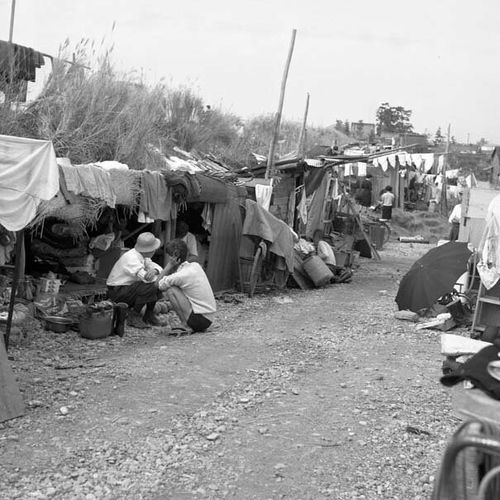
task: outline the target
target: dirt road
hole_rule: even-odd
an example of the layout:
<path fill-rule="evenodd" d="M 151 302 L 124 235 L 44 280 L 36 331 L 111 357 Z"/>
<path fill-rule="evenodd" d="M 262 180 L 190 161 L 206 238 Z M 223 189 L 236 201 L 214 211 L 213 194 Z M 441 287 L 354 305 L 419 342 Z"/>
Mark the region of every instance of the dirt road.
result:
<path fill-rule="evenodd" d="M 154 499 L 170 498 L 343 499 L 427 499 L 444 444 L 457 423 L 451 414 L 448 392 L 438 384 L 441 364 L 438 333 L 416 332 L 411 324 L 392 319 L 398 278 L 426 247 L 412 249 L 391 244 L 381 264 L 365 260 L 351 283 L 308 292 L 294 291 L 246 300 L 242 305 L 219 303 L 218 325 L 209 333 L 178 338 L 166 336 L 158 329 L 145 332 L 129 331 L 124 339 L 110 338 L 103 341 L 86 341 L 73 334 L 42 333 L 27 346 L 15 348 L 9 352 L 29 409 L 25 417 L 0 425 L 1 498 Z"/>

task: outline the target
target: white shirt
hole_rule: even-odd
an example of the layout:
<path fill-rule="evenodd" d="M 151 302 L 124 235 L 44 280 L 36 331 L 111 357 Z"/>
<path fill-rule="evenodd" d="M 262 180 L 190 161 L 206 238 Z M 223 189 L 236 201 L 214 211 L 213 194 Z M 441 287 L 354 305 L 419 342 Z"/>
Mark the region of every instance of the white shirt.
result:
<path fill-rule="evenodd" d="M 197 243 L 196 237 L 191 233 L 189 232 L 181 239 L 186 243 L 188 250 L 188 255 L 198 256 L 198 252 Z"/>
<path fill-rule="evenodd" d="M 183 262 L 174 273 L 164 277 L 158 282 L 158 288 L 163 291 L 173 286 L 180 288 L 191 304 L 193 312 L 197 314 L 202 314 L 208 318 L 216 311 L 216 304 L 214 295 L 207 277 L 202 267 L 196 262 Z"/>
<path fill-rule="evenodd" d="M 392 206 L 395 198 L 395 196 L 392 192 L 388 191 L 385 191 L 381 196 L 381 201 L 383 206 Z"/>
<path fill-rule="evenodd" d="M 332 265 L 336 265 L 335 255 L 331 246 L 326 242 L 322 240 L 318 242 L 317 249 L 317 253 L 320 258 L 327 264 Z"/>
<path fill-rule="evenodd" d="M 155 269 L 161 272 L 162 268 L 148 258 L 144 258 L 142 254 L 135 249 L 131 249 L 122 255 L 113 267 L 107 279 L 106 284 L 110 286 L 123 286 L 132 284 L 138 281 L 145 281 L 144 276 L 148 270 Z"/>
<path fill-rule="evenodd" d="M 449 217 L 449 223 L 455 223 L 453 222 L 459 223 L 461 218 L 461 211 L 462 213 L 461 207 L 461 203 L 455 205 Z"/>

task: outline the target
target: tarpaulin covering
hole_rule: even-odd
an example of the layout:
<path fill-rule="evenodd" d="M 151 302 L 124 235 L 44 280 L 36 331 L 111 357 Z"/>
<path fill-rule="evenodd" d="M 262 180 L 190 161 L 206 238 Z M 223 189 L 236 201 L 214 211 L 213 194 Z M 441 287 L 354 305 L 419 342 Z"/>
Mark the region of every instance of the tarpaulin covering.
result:
<path fill-rule="evenodd" d="M 242 234 L 257 236 L 271 243 L 269 250 L 273 253 L 284 258 L 289 271 L 293 273 L 294 265 L 294 261 L 293 236 L 291 228 L 284 222 L 280 220 L 264 209 L 252 200 L 246 199 L 246 215 L 243 226 Z"/>
<path fill-rule="evenodd" d="M 200 192 L 197 196 L 194 192 L 192 197 L 190 197 L 189 201 L 196 201 L 214 203 L 225 203 L 228 198 L 227 186 L 223 181 L 198 173 L 195 176 L 200 186 Z"/>
<path fill-rule="evenodd" d="M 41 201 L 53 198 L 59 190 L 59 172 L 54 149 L 50 141 L 39 140 L 0 135 L 0 222 L 7 230 L 18 231 L 27 226 L 34 219 L 38 207 Z"/>

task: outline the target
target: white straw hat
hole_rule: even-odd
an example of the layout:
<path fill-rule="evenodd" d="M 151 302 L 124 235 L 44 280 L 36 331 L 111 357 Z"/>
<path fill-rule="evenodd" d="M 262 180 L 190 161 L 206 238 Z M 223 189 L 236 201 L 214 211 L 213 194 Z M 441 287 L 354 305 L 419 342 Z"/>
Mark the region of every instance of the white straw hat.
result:
<path fill-rule="evenodd" d="M 160 247 L 161 243 L 159 239 L 155 237 L 151 232 L 146 232 L 139 235 L 134 248 L 141 253 L 145 253 L 152 252 L 156 250 Z"/>

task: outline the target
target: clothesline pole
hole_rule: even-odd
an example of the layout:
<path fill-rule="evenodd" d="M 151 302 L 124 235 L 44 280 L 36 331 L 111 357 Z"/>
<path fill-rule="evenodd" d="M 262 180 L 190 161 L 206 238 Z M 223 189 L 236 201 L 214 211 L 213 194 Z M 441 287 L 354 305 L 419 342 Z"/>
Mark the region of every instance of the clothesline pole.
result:
<path fill-rule="evenodd" d="M 449 158 L 450 134 L 451 124 L 449 124 L 447 130 L 447 134 L 446 151 L 443 166 L 443 181 L 442 185 L 441 206 L 441 211 L 444 216 L 448 216 L 447 195 L 447 174 Z"/>
<path fill-rule="evenodd" d="M 307 93 L 305 110 L 304 115 L 302 126 L 299 138 L 298 149 L 298 157 L 305 157 L 306 143 L 306 128 L 309 105 L 310 95 L 311 94 Z"/>
<path fill-rule="evenodd" d="M 11 0 L 11 14 L 10 19 L 9 38 L 9 43 L 12 43 L 13 37 L 14 20 L 15 16 L 15 8 L 16 2 L 15 0 Z"/>
<path fill-rule="evenodd" d="M 15 268 L 13 281 L 11 287 L 11 291 L 6 328 L 4 336 L 5 349 L 8 350 L 10 333 L 11 329 L 13 313 L 15 304 L 15 299 L 21 272 L 24 272 L 23 252 L 24 242 L 24 230 L 16 232 L 15 257 Z"/>
<path fill-rule="evenodd" d="M 285 92 L 287 79 L 292 56 L 293 52 L 296 34 L 296 29 L 293 29 L 289 51 L 285 66 L 281 85 L 281 89 L 278 108 L 276 115 L 273 134 L 271 141 L 267 162 L 265 177 L 266 180 L 274 175 L 274 157 L 275 149 L 279 134 Z"/>

